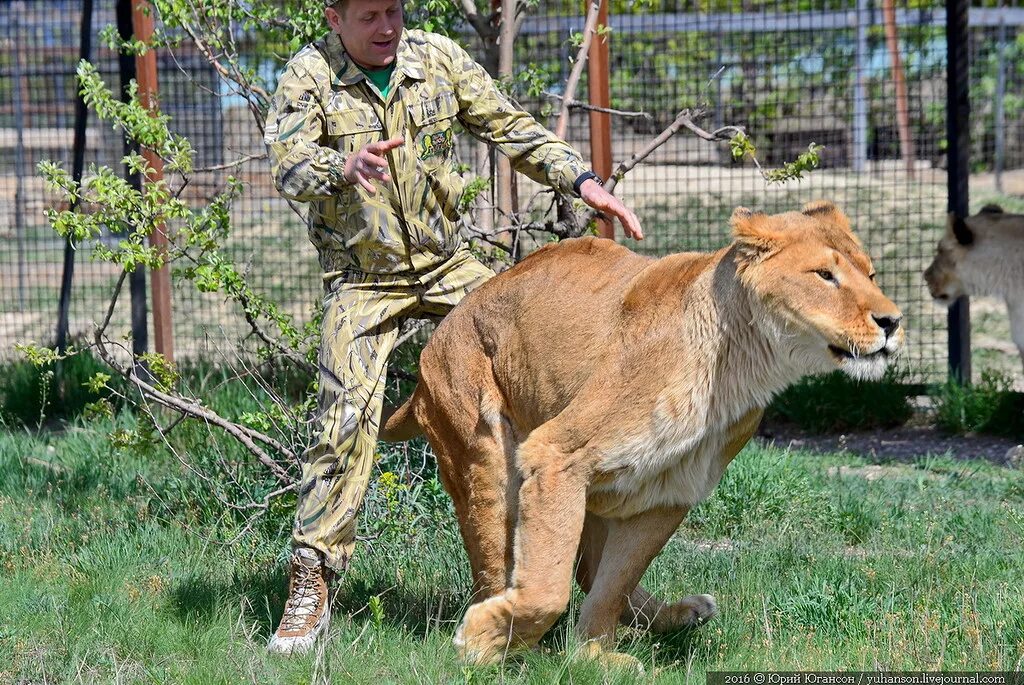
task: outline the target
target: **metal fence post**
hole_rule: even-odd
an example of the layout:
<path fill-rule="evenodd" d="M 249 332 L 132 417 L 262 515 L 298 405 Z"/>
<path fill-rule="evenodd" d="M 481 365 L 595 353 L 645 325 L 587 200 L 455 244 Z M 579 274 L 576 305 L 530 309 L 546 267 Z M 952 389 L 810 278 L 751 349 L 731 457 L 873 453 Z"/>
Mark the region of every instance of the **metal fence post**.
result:
<path fill-rule="evenodd" d="M 968 198 L 969 182 L 969 45 L 968 0 L 946 0 L 947 80 L 948 197 L 948 211 L 959 217 L 966 217 L 969 211 Z M 971 378 L 970 328 L 969 299 L 965 296 L 958 299 L 947 313 L 948 337 L 948 358 L 951 375 L 959 382 L 969 385 Z"/>
<path fill-rule="evenodd" d="M 58 317 L 56 333 L 56 348 L 63 353 L 67 346 L 67 338 L 69 330 L 69 313 L 75 263 L 75 248 L 69 236 L 65 242 L 63 268 L 58 309 Z M 76 95 L 72 171 L 72 177 L 76 183 L 80 183 L 83 175 L 88 109 L 80 92 Z M 80 48 L 79 57 L 81 61 L 89 60 L 91 55 L 91 40 L 93 5 L 93 0 L 83 0 L 80 30 Z M 76 196 L 69 209 L 74 212 L 80 202 L 80 197 Z"/>

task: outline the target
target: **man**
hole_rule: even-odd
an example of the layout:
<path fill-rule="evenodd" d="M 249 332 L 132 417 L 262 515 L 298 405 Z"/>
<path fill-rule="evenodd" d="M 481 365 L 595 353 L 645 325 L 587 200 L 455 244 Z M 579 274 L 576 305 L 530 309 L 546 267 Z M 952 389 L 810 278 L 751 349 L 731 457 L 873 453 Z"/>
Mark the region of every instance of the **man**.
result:
<path fill-rule="evenodd" d="M 452 41 L 437 35 L 403 28 L 402 0 L 326 0 L 325 16 L 331 32 L 301 50 L 288 62 L 270 106 L 265 133 L 277 189 L 288 199 L 309 202 L 309 237 L 318 249 L 326 289 L 319 366 L 318 440 L 304 455 L 294 531 L 289 593 L 281 623 L 267 647 L 272 652 L 306 651 L 326 628 L 330 617 L 329 586 L 334 573 L 345 570 L 354 548 L 356 518 L 373 466 L 387 362 L 402 321 L 408 317 L 442 316 L 494 273 L 471 256 L 455 225 L 464 184 L 453 163 L 453 127 L 457 121 L 474 135 L 499 147 L 518 171 L 561 192 L 576 193 L 589 205 L 619 219 L 629 237 L 643 238 L 637 217 L 603 188 L 573 149 L 500 94 L 485 70 Z"/>

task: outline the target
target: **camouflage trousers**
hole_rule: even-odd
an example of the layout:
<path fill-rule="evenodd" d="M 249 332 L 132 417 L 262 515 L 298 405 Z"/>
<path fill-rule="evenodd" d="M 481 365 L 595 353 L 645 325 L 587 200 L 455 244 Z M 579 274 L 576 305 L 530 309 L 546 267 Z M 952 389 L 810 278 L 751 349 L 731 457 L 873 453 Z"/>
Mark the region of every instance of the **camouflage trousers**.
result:
<path fill-rule="evenodd" d="M 356 521 L 374 464 L 388 359 L 404 319 L 441 317 L 453 308 L 463 297 L 495 274 L 471 256 L 468 250 L 460 249 L 452 258 L 426 273 L 406 275 L 347 275 L 332 282 L 325 296 L 321 346 L 319 355 L 318 440 L 304 453 L 292 545 L 319 549 L 330 568 L 343 572 L 351 557 L 355 544 Z"/>

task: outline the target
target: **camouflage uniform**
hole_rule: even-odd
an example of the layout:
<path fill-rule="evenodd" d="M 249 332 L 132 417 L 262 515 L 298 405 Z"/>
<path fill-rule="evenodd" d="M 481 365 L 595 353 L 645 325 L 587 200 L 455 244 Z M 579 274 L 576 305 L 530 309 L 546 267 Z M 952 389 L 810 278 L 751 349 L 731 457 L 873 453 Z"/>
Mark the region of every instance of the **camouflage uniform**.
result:
<path fill-rule="evenodd" d="M 326 287 L 320 359 L 319 440 L 304 456 L 294 536 L 295 544 L 320 550 L 331 568 L 344 569 L 352 553 L 356 520 L 373 462 L 387 361 L 404 317 L 441 316 L 493 273 L 470 256 L 459 236 L 456 224 L 464 184 L 453 163 L 455 121 L 474 135 L 495 145 L 510 158 L 514 169 L 565 194 L 588 169 L 577 152 L 500 94 L 487 72 L 450 39 L 416 30 L 405 30 L 401 36 L 387 99 L 348 57 L 334 32 L 301 50 L 289 61 L 272 101 L 265 131 L 276 186 L 286 198 L 309 203 L 308 233 L 318 252 Z M 391 183 L 378 183 L 374 196 L 343 179 L 344 160 L 367 144 L 402 136 L 406 142 L 386 155 Z"/>

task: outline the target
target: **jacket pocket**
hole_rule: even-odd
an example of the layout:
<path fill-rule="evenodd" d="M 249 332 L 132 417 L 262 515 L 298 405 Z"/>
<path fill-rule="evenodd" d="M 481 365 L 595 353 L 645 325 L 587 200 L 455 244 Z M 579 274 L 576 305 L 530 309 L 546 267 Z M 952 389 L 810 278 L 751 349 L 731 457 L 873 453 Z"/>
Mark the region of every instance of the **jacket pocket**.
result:
<path fill-rule="evenodd" d="M 326 115 L 326 132 L 333 148 L 343 153 L 352 153 L 372 142 L 380 142 L 383 128 L 375 114 L 369 110 L 365 111 L 355 110 L 342 112 L 333 112 Z"/>

